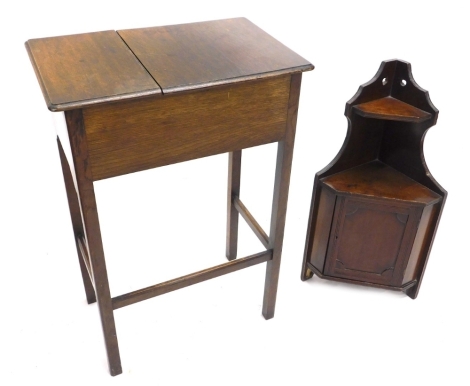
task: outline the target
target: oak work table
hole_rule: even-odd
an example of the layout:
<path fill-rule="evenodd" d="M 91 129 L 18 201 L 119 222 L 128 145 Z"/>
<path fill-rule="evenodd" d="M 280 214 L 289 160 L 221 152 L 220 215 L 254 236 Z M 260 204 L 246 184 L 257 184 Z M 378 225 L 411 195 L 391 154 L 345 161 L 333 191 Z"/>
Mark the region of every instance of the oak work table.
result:
<path fill-rule="evenodd" d="M 63 112 L 66 124 L 58 132 L 58 145 L 81 270 L 88 303 L 98 302 L 111 376 L 122 372 L 113 311 L 131 304 L 266 261 L 266 277 L 262 313 L 266 319 L 273 318 L 281 256 L 293 148 L 302 72 L 314 69 L 312 65 L 244 18 L 232 19 L 171 26 L 91 33 L 29 40 L 26 46 L 48 107 L 52 112 Z M 229 261 L 221 265 L 123 295 L 111 298 L 94 191 L 94 181 L 216 154 L 229 152 L 227 230 L 226 255 Z M 278 143 L 272 214 L 269 237 L 239 199 L 242 149 L 274 142 Z M 246 220 L 265 248 L 261 253 L 237 259 L 238 214 Z"/>

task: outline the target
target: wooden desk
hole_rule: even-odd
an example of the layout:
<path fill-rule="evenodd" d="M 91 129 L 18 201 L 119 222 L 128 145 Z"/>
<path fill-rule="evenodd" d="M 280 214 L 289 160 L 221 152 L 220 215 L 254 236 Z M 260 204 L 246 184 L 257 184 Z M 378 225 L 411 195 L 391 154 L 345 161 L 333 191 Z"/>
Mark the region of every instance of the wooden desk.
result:
<path fill-rule="evenodd" d="M 263 262 L 267 262 L 263 314 L 266 319 L 273 318 L 280 264 L 291 166 L 302 71 L 313 70 L 312 65 L 244 18 L 232 19 L 173 26 L 102 32 L 29 40 L 26 46 L 49 110 L 65 114 L 66 128 L 58 131 L 58 145 L 82 275 L 88 303 L 98 301 L 111 375 L 122 373 L 113 310 L 127 305 Z M 226 255 L 229 262 L 218 266 L 113 298 L 110 293 L 93 184 L 97 180 L 212 155 L 229 152 L 227 235 Z M 278 141 L 278 150 L 270 232 L 266 234 L 239 199 L 242 149 Z M 258 254 L 237 259 L 238 213 L 246 220 L 266 249 Z"/>

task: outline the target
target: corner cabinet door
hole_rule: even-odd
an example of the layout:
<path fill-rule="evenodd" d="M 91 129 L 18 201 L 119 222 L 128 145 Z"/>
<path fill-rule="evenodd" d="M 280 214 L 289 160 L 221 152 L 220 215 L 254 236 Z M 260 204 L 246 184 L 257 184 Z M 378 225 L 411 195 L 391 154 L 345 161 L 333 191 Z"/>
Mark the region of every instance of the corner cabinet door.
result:
<path fill-rule="evenodd" d="M 332 225 L 324 273 L 329 276 L 361 281 L 390 286 L 400 286 L 416 233 L 422 208 L 416 206 L 364 198 L 358 198 L 338 197 L 335 208 L 334 220 Z"/>

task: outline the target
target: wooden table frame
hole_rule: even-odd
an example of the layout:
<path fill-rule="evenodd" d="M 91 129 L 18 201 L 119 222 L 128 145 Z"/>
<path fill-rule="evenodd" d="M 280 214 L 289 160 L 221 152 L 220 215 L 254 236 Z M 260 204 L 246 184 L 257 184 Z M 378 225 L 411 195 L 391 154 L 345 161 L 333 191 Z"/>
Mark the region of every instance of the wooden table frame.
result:
<path fill-rule="evenodd" d="M 267 320 L 274 316 L 284 231 L 292 159 L 302 73 L 296 73 L 291 76 L 291 81 L 284 138 L 278 144 L 272 210 L 269 237 L 239 199 L 242 150 L 233 149 L 229 154 L 228 181 L 227 238 L 226 256 L 230 262 L 112 298 L 110 292 L 93 183 L 91 176 L 87 142 L 82 113 L 80 109 L 64 112 L 75 170 L 71 170 L 59 136 L 57 140 L 72 223 L 86 296 L 89 304 L 97 302 L 102 324 L 111 375 L 116 375 L 122 373 L 116 330 L 113 311 L 122 307 L 254 265 L 267 262 L 262 314 Z M 240 213 L 267 250 L 253 255 L 237 259 L 238 219 Z"/>
<path fill-rule="evenodd" d="M 267 73 L 261 61 L 255 62 L 255 69 L 261 72 L 257 75 L 250 73 L 240 79 L 219 81 L 188 89 L 170 89 L 158 84 L 159 88 L 139 94 L 127 94 L 123 99 L 98 97 L 101 90 L 92 90 L 97 96 L 94 100 L 80 101 L 80 96 L 62 96 L 61 79 L 47 79 L 59 71 L 52 55 L 44 59 L 44 52 L 61 44 L 75 44 L 73 52 L 78 52 L 77 44 L 85 43 L 82 48 L 109 38 L 119 49 L 119 44 L 112 32 L 63 38 L 65 43 L 54 38 L 29 41 L 26 45 L 49 108 L 54 111 L 64 111 L 66 127 L 59 128 L 57 140 L 79 262 L 88 303 L 98 303 L 111 376 L 122 372 L 113 310 L 254 265 L 266 262 L 266 274 L 262 314 L 267 320 L 274 316 L 282 248 L 302 72 L 313 69 L 312 65 L 283 46 L 244 19 L 232 20 L 201 24 L 194 28 L 208 28 L 211 35 L 214 24 L 221 31 L 217 23 L 242 30 L 250 28 L 263 39 L 270 39 L 265 47 L 276 47 L 276 55 L 281 61 L 290 60 L 289 68 L 274 68 Z M 94 181 L 137 171 L 216 154 L 229 152 L 226 256 L 230 262 L 115 297 L 111 297 L 94 190 Z M 278 143 L 271 223 L 268 236 L 240 200 L 240 182 L 242 149 L 272 142 Z M 259 253 L 237 259 L 238 227 L 240 213 L 266 249 Z M 185 115 L 204 114 L 196 123 L 187 123 Z M 199 143 L 193 143 L 195 130 L 205 130 Z M 126 135 L 139 145 L 130 151 L 126 143 Z M 134 30 L 122 33 L 131 43 Z M 175 133 L 179 141 L 172 141 L 165 130 Z M 138 66 L 124 50 L 129 65 Z M 140 78 L 151 85 L 147 75 L 143 70 Z M 167 110 L 174 111 L 170 118 L 160 115 Z M 57 104 L 51 96 L 56 86 L 56 94 Z M 274 114 L 275 120 L 265 121 Z M 179 29 L 193 28 L 189 24 Z M 108 73 L 106 67 L 99 75 Z M 110 125 L 103 130 L 102 123 Z M 90 91 L 79 89 L 80 94 Z M 109 136 L 109 126 L 114 130 Z M 131 123 L 127 123 L 127 117 L 131 117 Z M 123 124 L 123 132 L 118 131 Z"/>

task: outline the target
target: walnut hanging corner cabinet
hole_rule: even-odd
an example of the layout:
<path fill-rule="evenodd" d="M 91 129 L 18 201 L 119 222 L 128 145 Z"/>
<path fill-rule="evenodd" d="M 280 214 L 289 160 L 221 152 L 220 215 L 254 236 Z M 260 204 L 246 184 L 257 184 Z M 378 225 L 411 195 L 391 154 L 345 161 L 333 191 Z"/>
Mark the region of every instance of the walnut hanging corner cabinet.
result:
<path fill-rule="evenodd" d="M 335 159 L 325 168 L 316 174 L 315 178 L 305 250 L 301 274 L 301 280 L 310 279 L 315 273 L 321 278 L 402 291 L 414 299 L 418 294 L 447 193 L 432 177 L 424 161 L 423 142 L 427 130 L 437 122 L 438 111 L 430 100 L 428 93 L 417 85 L 412 76 L 410 63 L 398 60 L 383 61 L 374 79 L 361 86 L 356 94 L 346 105 L 345 113 L 349 124 L 345 142 Z"/>

